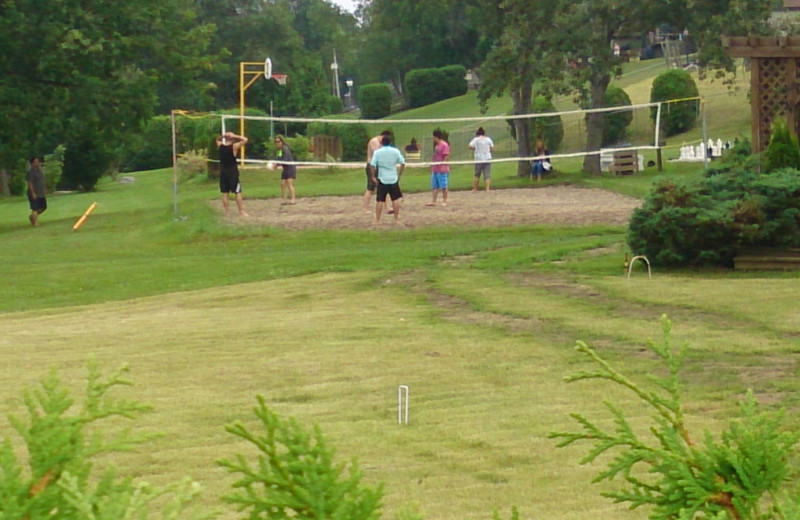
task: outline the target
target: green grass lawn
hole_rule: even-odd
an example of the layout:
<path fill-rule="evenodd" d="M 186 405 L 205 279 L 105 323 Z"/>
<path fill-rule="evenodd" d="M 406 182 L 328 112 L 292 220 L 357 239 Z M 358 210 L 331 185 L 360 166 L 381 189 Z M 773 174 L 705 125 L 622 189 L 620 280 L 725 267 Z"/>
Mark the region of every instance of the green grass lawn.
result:
<path fill-rule="evenodd" d="M 704 431 L 718 432 L 735 413 L 737 400 L 749 387 L 768 408 L 786 407 L 789 427 L 799 427 L 797 390 L 800 329 L 796 300 L 800 281 L 795 273 L 745 273 L 714 270 L 668 271 L 654 265 L 652 280 L 638 263 L 630 281 L 622 273 L 626 229 L 616 226 L 409 230 L 385 234 L 366 231 L 292 231 L 226 224 L 208 204 L 218 197 L 215 183 L 197 177 L 178 184 L 178 213 L 174 213 L 171 170 L 135 173 L 136 182 L 127 186 L 104 179 L 96 193 L 51 196 L 39 229 L 28 226 L 26 201 L 20 198 L 0 200 L 1 261 L 4 267 L 0 311 L 5 368 L 0 375 L 0 413 L 22 413 L 22 389 L 35 384 L 54 365 L 75 390 L 80 388 L 89 356 L 108 369 L 128 362 L 135 384 L 129 394 L 154 405 L 156 410 L 136 424 L 145 431 L 167 433 L 144 448 L 112 460 L 138 478 L 161 484 L 189 474 L 203 484 L 202 508 L 220 510 L 223 520 L 242 517 L 219 501 L 233 481 L 214 461 L 252 452 L 223 429 L 234 419 L 253 426 L 252 411 L 258 393 L 279 413 L 320 425 L 342 461 L 357 457 L 369 484 L 386 483 L 385 518 L 394 519 L 411 510 L 441 520 L 486 519 L 497 509 L 504 518 L 515 504 L 522 518 L 572 519 L 645 518 L 648 512 L 613 505 L 598 494 L 610 486 L 589 484 L 599 465 L 581 466 L 582 448 L 557 449 L 548 432 L 575 428 L 568 414 L 579 411 L 602 420 L 604 398 L 630 409 L 636 427 L 647 427 L 643 410 L 627 394 L 593 383 L 564 384 L 561 378 L 586 366 L 572 348 L 576 339 L 585 340 L 641 381 L 656 368 L 643 347 L 648 338 L 659 338 L 659 316 L 667 313 L 675 322 L 674 342 L 689 342 L 685 381 L 689 427 L 699 439 Z M 541 184 L 573 183 L 644 197 L 656 176 L 699 176 L 701 166 L 668 164 L 664 172 L 647 171 L 632 177 L 587 177 L 570 169 Z M 357 194 L 363 189 L 363 171 L 303 173 L 302 196 Z M 277 197 L 275 174 L 246 171 L 247 197 Z M 406 427 L 397 425 L 397 387 L 410 386 L 410 421 Z M 499 170 L 494 185 L 500 189 L 531 185 L 515 178 L 510 170 Z M 99 207 L 79 231 L 71 230 L 75 221 L 94 200 Z M 467 189 L 470 177 L 454 174 L 455 189 Z M 19 441 L 8 424 L 0 421 L 0 435 Z M 407 188 L 426 190 L 423 174 Z"/>

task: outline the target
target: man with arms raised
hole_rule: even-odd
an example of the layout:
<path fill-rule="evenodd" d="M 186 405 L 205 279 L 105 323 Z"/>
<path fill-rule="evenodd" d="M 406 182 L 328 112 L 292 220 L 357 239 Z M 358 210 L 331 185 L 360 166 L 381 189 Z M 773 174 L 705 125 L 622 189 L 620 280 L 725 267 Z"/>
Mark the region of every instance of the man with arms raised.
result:
<path fill-rule="evenodd" d="M 243 210 L 243 199 L 242 190 L 239 178 L 239 171 L 236 157 L 242 146 L 248 142 L 247 137 L 237 135 L 232 132 L 228 132 L 216 138 L 216 143 L 219 149 L 220 171 L 220 191 L 222 195 L 223 206 L 226 218 L 230 216 L 229 197 L 229 193 L 234 193 L 239 215 L 243 217 L 250 216 Z"/>

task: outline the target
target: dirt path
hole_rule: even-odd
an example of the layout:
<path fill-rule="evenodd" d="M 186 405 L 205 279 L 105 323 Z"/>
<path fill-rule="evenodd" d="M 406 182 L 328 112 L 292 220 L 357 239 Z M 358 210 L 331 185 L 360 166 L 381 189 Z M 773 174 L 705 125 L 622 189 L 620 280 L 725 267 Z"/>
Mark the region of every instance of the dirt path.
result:
<path fill-rule="evenodd" d="M 281 205 L 279 199 L 247 199 L 245 208 L 251 217 L 238 221 L 290 229 L 345 229 L 396 228 L 409 229 L 422 227 L 445 226 L 491 227 L 533 224 L 583 225 L 590 224 L 626 224 L 632 211 L 641 204 L 639 200 L 603 190 L 558 186 L 533 189 L 510 189 L 474 192 L 464 191 L 451 192 L 446 206 L 427 207 L 431 197 L 430 193 L 405 194 L 402 205 L 399 224 L 394 224 L 393 217 L 384 214 L 379 225 L 374 225 L 374 211 L 366 214 L 362 211 L 363 200 L 360 196 L 299 198 L 296 205 Z M 221 212 L 221 203 L 216 202 L 216 206 Z"/>

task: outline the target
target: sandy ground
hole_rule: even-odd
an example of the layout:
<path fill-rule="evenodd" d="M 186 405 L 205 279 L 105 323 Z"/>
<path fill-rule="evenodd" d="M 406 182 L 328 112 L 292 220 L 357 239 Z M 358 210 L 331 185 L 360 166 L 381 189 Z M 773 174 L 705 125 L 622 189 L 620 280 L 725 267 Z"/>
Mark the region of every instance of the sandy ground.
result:
<path fill-rule="evenodd" d="M 307 229 L 384 229 L 391 228 L 406 229 L 441 226 L 493 227 L 529 224 L 585 225 L 590 224 L 627 224 L 633 209 L 641 205 L 639 200 L 603 190 L 562 186 L 531 189 L 510 189 L 472 192 L 468 191 L 456 191 L 449 194 L 447 206 L 438 205 L 432 208 L 426 205 L 431 199 L 431 193 L 404 194 L 399 217 L 399 222 L 395 223 L 393 215 L 383 215 L 380 224 L 375 224 L 374 199 L 369 213 L 363 212 L 363 198 L 359 196 L 335 197 L 300 197 L 295 205 L 281 205 L 280 199 L 245 199 L 245 210 L 251 215 L 247 218 L 231 217 L 232 221 L 298 230 Z M 221 204 L 218 200 L 215 204 L 221 213 Z M 231 200 L 232 211 L 235 215 L 235 206 Z"/>

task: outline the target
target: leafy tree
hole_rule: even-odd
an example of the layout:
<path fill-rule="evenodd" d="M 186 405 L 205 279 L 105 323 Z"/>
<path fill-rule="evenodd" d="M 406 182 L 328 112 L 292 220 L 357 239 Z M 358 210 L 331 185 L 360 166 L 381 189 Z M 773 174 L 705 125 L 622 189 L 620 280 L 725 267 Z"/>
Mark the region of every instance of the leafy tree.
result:
<path fill-rule="evenodd" d="M 215 100 L 216 106 L 231 107 L 239 105 L 239 63 L 244 62 L 262 61 L 269 56 L 273 62 L 273 72 L 287 74 L 289 78 L 286 86 L 279 86 L 273 81 L 256 81 L 247 92 L 247 105 L 265 110 L 273 103 L 275 115 L 295 115 L 320 116 L 327 113 L 331 82 L 327 76 L 334 49 L 346 61 L 355 61 L 348 49 L 355 46 L 356 22 L 352 16 L 322 0 L 220 0 L 198 0 L 203 21 L 217 25 L 213 48 L 224 48 L 228 54 L 213 70 L 210 77 L 217 88 Z"/>
<path fill-rule="evenodd" d="M 128 450 L 147 440 L 148 436 L 133 436 L 129 429 L 101 431 L 100 426 L 116 419 L 134 419 L 151 408 L 138 402 L 115 398 L 110 394 L 118 387 L 132 384 L 125 377 L 128 368 L 122 368 L 105 377 L 95 365 L 90 362 L 85 399 L 77 406 L 66 385 L 62 384 L 54 368 L 36 390 L 28 390 L 23 394 L 28 419 L 9 416 L 11 425 L 24 441 L 29 474 L 24 469 L 11 438 L 4 438 L 0 447 L 0 519 L 36 519 L 51 518 L 55 511 L 59 520 L 117 520 L 122 518 L 151 519 L 201 518 L 184 512 L 199 490 L 199 486 L 188 479 L 160 488 L 118 474 L 112 466 L 102 471 L 96 470 L 93 463 L 105 454 Z"/>
<path fill-rule="evenodd" d="M 558 53 L 549 51 L 551 47 L 545 37 L 548 33 L 546 28 L 551 25 L 557 2 L 532 2 L 525 0 L 508 0 L 498 5 L 501 22 L 489 27 L 501 27 L 503 33 L 499 34 L 480 69 L 482 80 L 477 94 L 483 109 L 487 109 L 489 98 L 509 93 L 513 102 L 512 115 L 528 113 L 532 105 L 534 85 L 538 85 L 540 94 L 545 95 L 557 88 L 551 84 L 547 89 L 538 81 L 550 70 L 563 70 L 563 64 Z M 515 119 L 515 133 L 517 137 L 518 155 L 530 157 L 532 143 L 530 122 L 526 119 Z M 524 176 L 529 175 L 529 165 L 527 161 L 518 161 L 517 175 Z"/>
<path fill-rule="evenodd" d="M 707 518 L 737 520 L 794 519 L 800 503 L 785 489 L 800 433 L 787 431 L 781 424 L 783 413 L 771 414 L 761 409 L 750 390 L 740 404 L 740 414 L 717 439 L 706 431 L 701 440 L 693 437 L 687 425 L 680 374 L 686 355 L 686 345 L 675 347 L 670 342 L 671 322 L 664 316 L 661 321 L 664 339 L 661 344 L 648 343 L 648 348 L 665 367 L 664 375 L 650 374 L 647 386 L 621 373 L 597 352 L 582 341 L 577 341 L 576 350 L 587 357 L 597 368 L 578 373 L 567 378 L 568 382 L 591 380 L 606 381 L 629 391 L 649 408 L 653 425 L 645 431 L 631 425 L 625 410 L 609 402 L 605 404 L 613 419 L 613 427 L 602 426 L 581 414 L 571 414 L 581 427 L 578 432 L 554 432 L 549 436 L 560 440 L 559 447 L 586 441 L 592 446 L 582 463 L 589 464 L 604 455 L 612 456 L 605 469 L 596 476 L 595 482 L 622 478 L 625 482 L 619 490 L 601 493 L 616 502 L 628 502 L 632 508 L 651 507 L 649 518 L 656 520 Z M 794 510 L 792 517 L 785 514 Z"/>
<path fill-rule="evenodd" d="M 66 0 L 53 0 L 44 9 L 38 0 L 18 0 L 3 3 L 0 19 L 0 157 L 0 170 L 14 164 L 14 157 L 48 153 L 61 143 L 68 147 L 64 174 L 79 167 L 66 164 L 77 156 L 68 150 L 71 144 L 81 146 L 92 155 L 90 165 L 101 170 L 89 172 L 78 183 L 85 189 L 93 189 L 92 178 L 96 179 L 115 163 L 122 142 L 151 115 L 157 102 L 159 79 L 183 82 L 190 86 L 209 59 L 204 56 L 210 30 L 193 21 L 190 0 L 144 0 L 132 3 L 90 1 L 78 3 Z"/>
<path fill-rule="evenodd" d="M 719 35 L 767 34 L 768 30 L 766 22 L 775 0 L 679 0 L 668 2 L 643 2 L 636 0 L 596 0 L 537 2 L 521 0 L 508 0 L 498 5 L 502 15 L 502 24 L 488 23 L 488 30 L 496 32 L 493 46 L 482 68 L 482 100 L 488 100 L 492 95 L 510 92 L 516 110 L 529 106 L 526 96 L 536 81 L 541 89 L 558 91 L 567 84 L 582 105 L 591 108 L 602 108 L 605 103 L 605 94 L 612 78 L 621 72 L 621 59 L 612 52 L 612 41 L 621 35 L 644 34 L 649 28 L 665 23 L 687 28 L 701 48 L 700 55 L 702 63 L 711 67 L 731 67 L 732 63 L 720 46 Z M 587 150 L 598 150 L 602 144 L 604 117 L 602 113 L 594 113 L 587 117 Z M 583 170 L 588 173 L 600 174 L 600 161 L 598 153 L 585 156 Z M 520 175 L 525 172 L 520 164 Z"/>
<path fill-rule="evenodd" d="M 333 462 L 334 450 L 329 447 L 319 427 L 315 425 L 312 432 L 307 431 L 294 419 L 281 419 L 267 406 L 263 397 L 258 395 L 258 404 L 254 410 L 263 432 L 252 432 L 239 422 L 226 426 L 226 431 L 252 444 L 259 452 L 257 462 L 251 466 L 246 457 L 240 454 L 233 460 L 222 460 L 218 463 L 239 478 L 233 485 L 237 492 L 225 497 L 226 501 L 239 506 L 240 510 L 249 510 L 249 518 L 283 520 L 289 518 L 325 520 L 376 520 L 380 515 L 382 487 L 371 488 L 361 484 L 362 475 L 355 460 L 350 465 L 348 475 L 343 475 L 346 465 Z"/>

